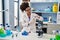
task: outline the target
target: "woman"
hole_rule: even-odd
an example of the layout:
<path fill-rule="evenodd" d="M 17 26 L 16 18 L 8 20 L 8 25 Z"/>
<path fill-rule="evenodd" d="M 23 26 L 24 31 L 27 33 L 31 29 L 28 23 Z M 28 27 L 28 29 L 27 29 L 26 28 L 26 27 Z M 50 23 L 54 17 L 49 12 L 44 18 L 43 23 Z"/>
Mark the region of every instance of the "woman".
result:
<path fill-rule="evenodd" d="M 22 24 L 23 28 L 26 27 L 28 31 L 32 32 L 36 32 L 36 24 L 35 26 L 36 22 L 36 18 L 37 19 L 41 21 L 43 21 L 43 18 L 42 17 L 37 15 L 38 14 L 32 13 L 31 14 L 31 9 L 28 3 L 22 3 L 22 5 L 20 5 L 21 12 L 22 10 L 24 12 L 22 20 Z"/>
<path fill-rule="evenodd" d="M 20 0 L 20 5 L 24 3 L 29 3 L 30 6 L 30 0 Z M 21 18 L 23 15 L 24 14 L 23 11 L 20 10 L 20 21 L 22 21 Z"/>

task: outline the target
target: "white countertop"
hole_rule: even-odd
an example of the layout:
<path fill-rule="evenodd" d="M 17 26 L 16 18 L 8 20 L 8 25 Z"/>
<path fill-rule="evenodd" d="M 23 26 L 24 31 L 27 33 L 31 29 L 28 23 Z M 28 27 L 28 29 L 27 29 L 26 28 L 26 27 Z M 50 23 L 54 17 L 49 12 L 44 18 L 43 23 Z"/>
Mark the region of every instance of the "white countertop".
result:
<path fill-rule="evenodd" d="M 31 33 L 27 36 L 22 36 L 21 34 L 20 39 L 21 40 L 51 40 L 49 39 L 54 37 L 54 35 L 47 34 L 43 34 L 43 37 L 42 38 L 38 38 L 37 34 L 35 33 Z"/>
<path fill-rule="evenodd" d="M 54 38 L 54 35 L 48 34 L 43 34 L 43 37 L 42 38 L 38 38 L 37 33 L 31 33 L 27 36 L 25 36 L 21 35 L 21 32 L 18 32 L 20 33 L 14 31 L 13 33 L 16 34 L 18 33 L 18 35 L 17 38 L 15 34 L 14 37 L 12 39 L 12 36 L 9 36 L 4 38 L 0 38 L 0 40 L 4 40 L 2 39 L 7 40 L 50 40 L 50 38 Z"/>

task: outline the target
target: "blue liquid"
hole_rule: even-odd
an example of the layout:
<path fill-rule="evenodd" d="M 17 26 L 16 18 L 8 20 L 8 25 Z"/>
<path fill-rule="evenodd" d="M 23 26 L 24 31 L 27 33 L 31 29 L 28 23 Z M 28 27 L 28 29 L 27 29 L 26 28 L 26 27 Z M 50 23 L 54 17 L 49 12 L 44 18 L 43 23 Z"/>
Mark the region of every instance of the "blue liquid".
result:
<path fill-rule="evenodd" d="M 28 32 L 24 31 L 22 34 L 22 35 L 27 36 L 28 34 Z"/>
<path fill-rule="evenodd" d="M 11 30 L 6 30 L 6 35 L 9 36 L 12 34 Z"/>
<path fill-rule="evenodd" d="M 6 37 L 6 34 L 0 34 L 0 37 Z"/>

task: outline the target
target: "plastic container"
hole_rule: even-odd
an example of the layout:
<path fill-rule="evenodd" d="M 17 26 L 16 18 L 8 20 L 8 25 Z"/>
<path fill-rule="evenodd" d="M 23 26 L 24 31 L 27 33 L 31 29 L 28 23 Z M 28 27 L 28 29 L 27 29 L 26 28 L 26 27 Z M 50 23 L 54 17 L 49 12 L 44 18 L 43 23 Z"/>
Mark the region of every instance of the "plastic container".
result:
<path fill-rule="evenodd" d="M 57 40 L 54 38 L 50 38 L 50 40 Z"/>
<path fill-rule="evenodd" d="M 4 34 L 5 32 L 3 27 L 1 23 L 0 25 L 0 34 Z"/>
<path fill-rule="evenodd" d="M 11 35 L 12 33 L 10 29 L 10 26 L 7 26 L 6 33 L 7 36 Z"/>
<path fill-rule="evenodd" d="M 56 30 L 56 35 L 55 36 L 56 40 L 60 40 L 60 35 L 59 30 Z"/>
<path fill-rule="evenodd" d="M 44 22 L 48 22 L 49 21 L 47 17 L 43 17 L 44 21 Z"/>
<path fill-rule="evenodd" d="M 10 25 L 6 24 L 5 28 L 6 30 L 10 30 Z"/>
<path fill-rule="evenodd" d="M 0 26 L 0 37 L 6 37 L 6 34 L 4 29 L 1 23 Z"/>
<path fill-rule="evenodd" d="M 55 34 L 57 35 L 55 36 L 56 40 L 60 40 L 60 35 L 59 34 Z"/>
<path fill-rule="evenodd" d="M 4 34 L 4 29 L 2 27 L 0 30 L 0 34 Z"/>
<path fill-rule="evenodd" d="M 55 12 L 58 12 L 58 4 L 55 3 L 53 6 L 53 10 L 51 11 Z"/>
<path fill-rule="evenodd" d="M 51 12 L 51 8 L 48 6 L 49 7 L 45 9 L 45 12 Z"/>
<path fill-rule="evenodd" d="M 9 36 L 12 34 L 11 30 L 6 30 L 6 35 Z"/>
<path fill-rule="evenodd" d="M 0 37 L 6 37 L 6 34 L 0 34 Z"/>

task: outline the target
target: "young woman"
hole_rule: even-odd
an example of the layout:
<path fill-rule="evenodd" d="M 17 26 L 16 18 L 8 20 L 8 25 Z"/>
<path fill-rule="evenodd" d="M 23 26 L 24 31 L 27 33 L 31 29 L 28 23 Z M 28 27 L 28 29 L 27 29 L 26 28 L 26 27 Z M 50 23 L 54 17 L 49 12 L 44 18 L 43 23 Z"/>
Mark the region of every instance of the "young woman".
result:
<path fill-rule="evenodd" d="M 29 3 L 30 6 L 30 0 L 20 0 L 20 5 L 24 3 Z M 24 14 L 23 11 L 20 10 L 20 21 L 22 21 L 21 18 L 23 15 Z"/>
<path fill-rule="evenodd" d="M 31 14 L 31 9 L 28 3 L 22 3 L 20 6 L 21 11 L 25 12 L 24 13 L 22 18 L 22 22 L 21 22 L 24 29 L 26 27 L 28 31 L 32 32 L 36 32 L 36 24 L 35 26 L 36 22 L 36 18 L 37 19 L 41 21 L 43 21 L 43 18 L 42 17 L 37 15 L 38 14 L 32 13 Z"/>

